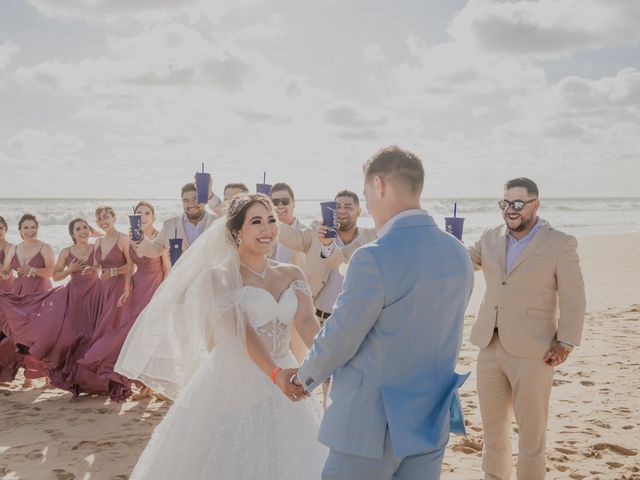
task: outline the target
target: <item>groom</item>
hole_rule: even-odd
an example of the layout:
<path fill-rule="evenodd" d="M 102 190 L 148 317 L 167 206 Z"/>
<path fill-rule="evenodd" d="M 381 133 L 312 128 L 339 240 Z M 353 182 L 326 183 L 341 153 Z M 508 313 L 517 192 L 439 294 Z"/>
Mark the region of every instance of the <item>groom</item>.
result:
<path fill-rule="evenodd" d="M 397 479 L 401 480 L 438 479 L 449 432 L 450 410 L 457 400 L 454 394 L 465 379 L 454 372 L 462 337 L 464 313 L 473 287 L 473 270 L 465 248 L 457 239 L 439 229 L 430 215 L 419 207 L 424 178 L 422 163 L 414 154 L 394 146 L 381 149 L 364 166 L 366 204 L 378 231 L 378 239 L 358 249 L 351 258 L 341 294 L 337 299 L 333 312 L 314 341 L 312 350 L 291 380 L 310 392 L 333 374 L 329 403 L 320 429 L 319 440 L 331 449 L 322 474 L 322 479 Z"/>

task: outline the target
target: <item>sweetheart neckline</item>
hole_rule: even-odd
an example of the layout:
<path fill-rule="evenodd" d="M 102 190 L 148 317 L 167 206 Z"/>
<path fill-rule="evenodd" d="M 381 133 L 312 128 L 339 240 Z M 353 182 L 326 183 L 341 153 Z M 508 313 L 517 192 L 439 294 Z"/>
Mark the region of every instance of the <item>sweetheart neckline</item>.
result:
<path fill-rule="evenodd" d="M 253 285 L 245 285 L 241 288 L 245 289 L 248 288 L 253 288 L 257 290 L 260 290 L 264 292 L 270 297 L 274 300 L 275 303 L 279 305 L 286 292 L 291 290 L 295 282 L 295 280 L 290 283 L 288 287 L 283 290 L 280 295 L 276 300 L 276 298 L 270 291 L 265 288 Z"/>

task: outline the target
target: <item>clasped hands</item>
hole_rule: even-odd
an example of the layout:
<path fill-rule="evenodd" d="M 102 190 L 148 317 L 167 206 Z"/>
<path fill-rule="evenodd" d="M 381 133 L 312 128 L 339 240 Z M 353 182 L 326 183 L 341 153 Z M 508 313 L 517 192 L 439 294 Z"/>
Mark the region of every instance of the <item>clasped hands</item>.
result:
<path fill-rule="evenodd" d="M 304 389 L 297 377 L 297 368 L 292 368 L 290 369 L 283 369 L 277 372 L 275 376 L 275 382 L 285 396 L 292 401 L 299 401 L 312 395 Z"/>

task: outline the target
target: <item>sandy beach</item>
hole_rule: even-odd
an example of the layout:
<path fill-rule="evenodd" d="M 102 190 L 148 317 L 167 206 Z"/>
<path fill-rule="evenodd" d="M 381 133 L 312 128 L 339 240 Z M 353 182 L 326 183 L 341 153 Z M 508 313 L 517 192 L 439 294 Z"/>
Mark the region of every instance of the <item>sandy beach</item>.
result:
<path fill-rule="evenodd" d="M 547 449 L 548 479 L 640 479 L 640 318 L 640 233 L 579 238 L 579 249 L 587 290 L 588 307 L 582 344 L 556 372 L 552 394 Z M 107 480 L 126 479 L 155 426 L 167 411 L 170 402 L 151 399 L 116 404 L 100 397 L 86 398 L 70 403 L 71 395 L 56 389 L 35 388 L 20 391 L 21 377 L 11 384 L 0 385 L 0 478 L 32 480 Z M 473 374 L 461 391 L 468 429 L 468 438 L 452 437 L 444 463 L 442 479 L 482 479 L 481 465 L 482 431 Z M 477 351 L 468 341 L 469 330 L 484 287 L 479 273 L 465 325 L 465 338 L 459 361 L 459 372 L 474 371 Z M 514 452 L 518 451 L 514 436 Z M 43 382 L 35 381 L 36 388 Z"/>

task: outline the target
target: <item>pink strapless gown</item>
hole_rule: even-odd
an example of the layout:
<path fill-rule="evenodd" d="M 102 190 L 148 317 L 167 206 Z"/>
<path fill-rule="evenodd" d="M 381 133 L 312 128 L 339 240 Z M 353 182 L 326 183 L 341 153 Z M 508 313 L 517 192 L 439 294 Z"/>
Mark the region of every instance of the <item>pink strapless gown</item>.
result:
<path fill-rule="evenodd" d="M 105 378 L 101 369 L 101 361 L 104 356 L 103 352 L 105 347 L 103 339 L 112 334 L 121 324 L 123 308 L 117 308 L 117 301 L 124 291 L 125 281 L 125 275 L 119 275 L 104 281 L 100 281 L 100 291 L 97 320 L 92 337 L 86 345 L 87 347 L 83 356 L 76 363 L 76 375 L 88 375 L 81 370 L 85 370 L 91 374 L 97 375 L 101 378 Z M 100 246 L 96 247 L 95 261 L 104 269 L 119 268 L 126 264 L 126 258 L 123 252 L 118 249 L 116 244 L 103 259 Z"/>
<path fill-rule="evenodd" d="M 71 273 L 69 282 L 46 293 L 21 296 L 15 295 L 0 295 L 0 307 L 7 316 L 7 324 L 10 335 L 14 342 L 28 347 L 30 355 L 43 362 L 53 385 L 59 388 L 67 390 L 77 395 L 80 391 L 96 394 L 101 394 L 107 392 L 107 382 L 94 375 L 85 375 L 80 378 L 75 378 L 74 362 L 84 354 L 83 347 L 92 337 L 99 306 L 99 292 L 98 276 L 95 272 L 84 275 L 80 272 Z M 76 257 L 70 252 L 66 260 L 67 267 Z M 86 262 L 89 266 L 94 264 L 93 250 Z"/>
<path fill-rule="evenodd" d="M 30 355 L 22 355 L 15 353 L 14 341 L 9 330 L 9 325 L 4 325 L 3 328 L 5 334 L 9 335 L 9 338 L 3 341 L 3 353 L 8 357 L 0 359 L 4 363 L 0 364 L 0 380 L 5 381 L 12 381 L 17 373 L 14 362 L 17 362 L 18 367 L 23 365 L 25 378 L 34 379 L 47 377 L 45 364 Z M 33 277 L 18 276 L 13 282 L 10 288 L 10 293 L 21 296 L 26 296 L 30 294 L 44 293 L 50 290 L 52 286 L 50 279 L 37 276 Z M 35 268 L 41 268 L 45 267 L 45 261 L 40 250 L 27 263 L 28 266 Z M 11 269 L 16 270 L 21 266 L 16 253 L 11 261 Z M 14 350 L 14 354 L 8 355 L 8 348 L 4 343 L 10 343 Z M 1 319 L 0 324 L 5 323 Z"/>

